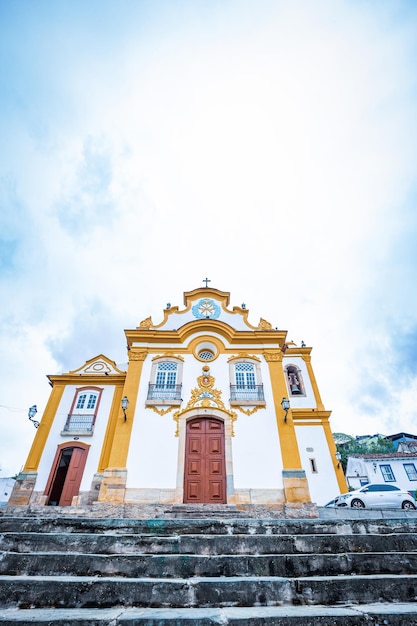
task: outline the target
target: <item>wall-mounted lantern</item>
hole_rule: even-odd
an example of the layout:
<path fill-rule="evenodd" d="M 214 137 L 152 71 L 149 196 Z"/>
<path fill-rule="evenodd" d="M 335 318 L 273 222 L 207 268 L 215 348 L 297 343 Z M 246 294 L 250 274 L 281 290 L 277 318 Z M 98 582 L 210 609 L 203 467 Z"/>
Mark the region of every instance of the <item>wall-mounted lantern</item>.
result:
<path fill-rule="evenodd" d="M 124 417 L 124 421 L 128 420 L 127 419 L 127 415 L 126 412 L 129 404 L 129 400 L 128 400 L 127 396 L 124 396 L 121 402 L 121 406 L 123 411 Z"/>
<path fill-rule="evenodd" d="M 287 398 L 283 397 L 281 403 L 281 405 L 284 411 L 285 411 L 284 422 L 287 422 L 287 417 L 288 411 L 290 407 L 290 402 Z"/>
<path fill-rule="evenodd" d="M 36 405 L 34 405 L 28 409 L 28 417 L 30 421 L 34 424 L 35 428 L 38 428 L 39 426 L 39 422 L 36 420 L 34 418 L 37 413 L 37 409 Z"/>

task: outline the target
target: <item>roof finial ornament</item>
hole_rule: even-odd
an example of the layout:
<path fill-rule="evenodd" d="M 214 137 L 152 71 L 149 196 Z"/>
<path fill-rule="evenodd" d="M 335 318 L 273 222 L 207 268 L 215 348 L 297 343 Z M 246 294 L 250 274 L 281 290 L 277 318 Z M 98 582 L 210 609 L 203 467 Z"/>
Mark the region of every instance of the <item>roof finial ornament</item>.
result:
<path fill-rule="evenodd" d="M 202 281 L 206 283 L 205 287 L 207 288 L 208 286 L 208 282 L 211 282 L 211 280 L 207 278 L 204 278 L 206 279 L 202 279 L 204 280 Z"/>

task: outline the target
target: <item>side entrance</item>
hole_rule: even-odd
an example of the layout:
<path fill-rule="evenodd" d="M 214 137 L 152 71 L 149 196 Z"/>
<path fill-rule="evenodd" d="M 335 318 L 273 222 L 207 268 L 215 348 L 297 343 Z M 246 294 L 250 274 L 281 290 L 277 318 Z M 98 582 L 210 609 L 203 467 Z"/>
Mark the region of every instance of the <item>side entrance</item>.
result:
<path fill-rule="evenodd" d="M 87 445 L 79 443 L 75 445 L 59 447 L 54 460 L 44 494 L 48 496 L 47 505 L 54 506 L 70 506 L 72 503 L 72 498 L 78 495 L 89 448 Z"/>
<path fill-rule="evenodd" d="M 186 431 L 185 463 L 184 476 L 184 503 L 215 503 L 226 504 L 227 500 L 226 491 L 225 446 L 224 421 L 209 417 L 194 418 L 187 422 Z"/>

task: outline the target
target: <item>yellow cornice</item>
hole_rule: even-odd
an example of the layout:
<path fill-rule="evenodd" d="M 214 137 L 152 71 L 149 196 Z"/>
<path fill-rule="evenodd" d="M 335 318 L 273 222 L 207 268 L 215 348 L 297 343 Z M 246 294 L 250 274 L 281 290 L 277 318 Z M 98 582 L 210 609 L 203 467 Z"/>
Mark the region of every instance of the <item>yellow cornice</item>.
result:
<path fill-rule="evenodd" d="M 200 297 L 211 297 L 221 301 L 225 308 L 228 306 L 230 301 L 230 292 L 225 292 L 218 290 L 214 288 L 206 287 L 201 287 L 188 292 L 184 292 L 184 303 L 188 311 L 191 306 L 191 302 Z"/>
<path fill-rule="evenodd" d="M 68 374 L 56 375 L 48 375 L 47 377 L 53 387 L 55 383 L 58 383 L 68 385 L 72 385 L 74 384 L 82 386 L 95 385 L 99 384 L 102 385 L 123 385 L 126 378 L 126 374 L 92 375 L 80 374 L 76 375 L 67 373 Z"/>
<path fill-rule="evenodd" d="M 296 408 L 291 408 L 293 420 L 295 421 L 300 420 L 311 419 L 325 421 L 329 420 L 331 415 L 331 411 L 319 410 L 314 409 Z"/>
<path fill-rule="evenodd" d="M 144 344 L 160 343 L 173 344 L 179 344 L 183 343 L 194 334 L 201 333 L 216 333 L 225 338 L 228 343 L 233 344 L 241 343 L 250 344 L 274 344 L 279 348 L 284 345 L 287 331 L 283 331 L 268 329 L 260 329 L 239 331 L 224 322 L 218 320 L 208 319 L 199 319 L 188 322 L 177 330 L 161 330 L 146 328 L 140 328 L 129 330 L 124 330 L 129 348 L 133 343 Z"/>
<path fill-rule="evenodd" d="M 300 347 L 287 345 L 287 347 L 285 351 L 286 356 L 290 355 L 295 356 L 295 355 L 302 356 L 306 361 L 307 359 L 307 355 L 311 355 L 310 354 L 312 350 L 312 347 Z"/>

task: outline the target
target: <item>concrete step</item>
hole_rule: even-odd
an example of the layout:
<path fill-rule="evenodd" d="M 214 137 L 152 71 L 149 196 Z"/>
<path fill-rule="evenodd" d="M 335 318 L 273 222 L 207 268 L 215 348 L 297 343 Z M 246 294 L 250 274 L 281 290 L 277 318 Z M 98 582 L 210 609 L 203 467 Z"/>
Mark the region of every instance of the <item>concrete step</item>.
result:
<path fill-rule="evenodd" d="M 417 572 L 417 552 L 381 552 L 363 553 L 317 554 L 215 555 L 162 555 L 90 554 L 69 552 L 27 553 L 5 552 L 0 559 L 0 575 L 17 576 L 77 575 L 81 573 L 85 576 L 147 577 L 166 578 L 217 577 L 279 576 L 288 578 L 327 575 L 411 574 Z"/>
<path fill-rule="evenodd" d="M 39 514 L 16 516 L 2 512 L 9 507 L 1 507 L 0 512 L 0 532 L 45 532 L 135 534 L 167 536 L 194 534 L 229 535 L 234 534 L 281 535 L 328 534 L 368 534 L 417 533 L 417 510 L 413 518 L 403 519 L 391 519 L 381 517 L 377 519 L 300 520 L 242 519 L 176 519 L 154 518 L 145 519 L 65 517 L 56 513 L 47 515 Z"/>
<path fill-rule="evenodd" d="M 31 625 L 48 626 L 200 626 L 338 626 L 361 626 L 368 624 L 391 626 L 417 626 L 417 603 L 405 603 L 387 604 L 381 603 L 345 606 L 321 606 L 249 607 L 238 607 L 186 609 L 125 608 L 121 607 L 109 609 L 40 609 L 4 610 L 0 620 L 1 626 L 27 626 Z"/>
<path fill-rule="evenodd" d="M 211 608 L 239 606 L 246 607 L 289 605 L 335 605 L 342 600 L 344 604 L 382 602 L 417 602 L 417 575 L 405 575 L 337 576 L 314 576 L 289 579 L 282 577 L 224 577 L 177 579 L 159 578 L 134 578 L 75 576 L 0 576 L 0 607 L 5 608 L 48 608 L 75 608 L 131 606 L 150 608 Z"/>
<path fill-rule="evenodd" d="M 409 533 L 382 535 L 377 534 L 351 535 L 281 535 L 196 535 L 189 534 L 174 536 L 145 535 L 70 533 L 3 532 L 0 536 L 0 550 L 19 553 L 58 552 L 81 552 L 85 554 L 193 554 L 213 555 L 244 554 L 250 555 L 273 554 L 319 554 L 385 552 L 417 552 L 417 534 Z"/>
<path fill-rule="evenodd" d="M 248 516 L 247 511 L 238 509 L 236 505 L 195 504 L 197 505 L 183 504 L 176 504 L 178 505 L 173 505 L 164 511 L 166 518 L 169 514 L 172 518 L 183 519 L 211 519 L 247 519 Z"/>
<path fill-rule="evenodd" d="M 417 623 L 417 527 L 416 519 L 283 520 L 257 519 L 146 519 L 62 517 L 49 513 L 44 516 L 0 516 L 0 624 L 89 625 L 147 624 L 151 626 L 228 624 L 242 626 L 304 624 L 343 625 L 371 623 L 409 626 Z"/>

